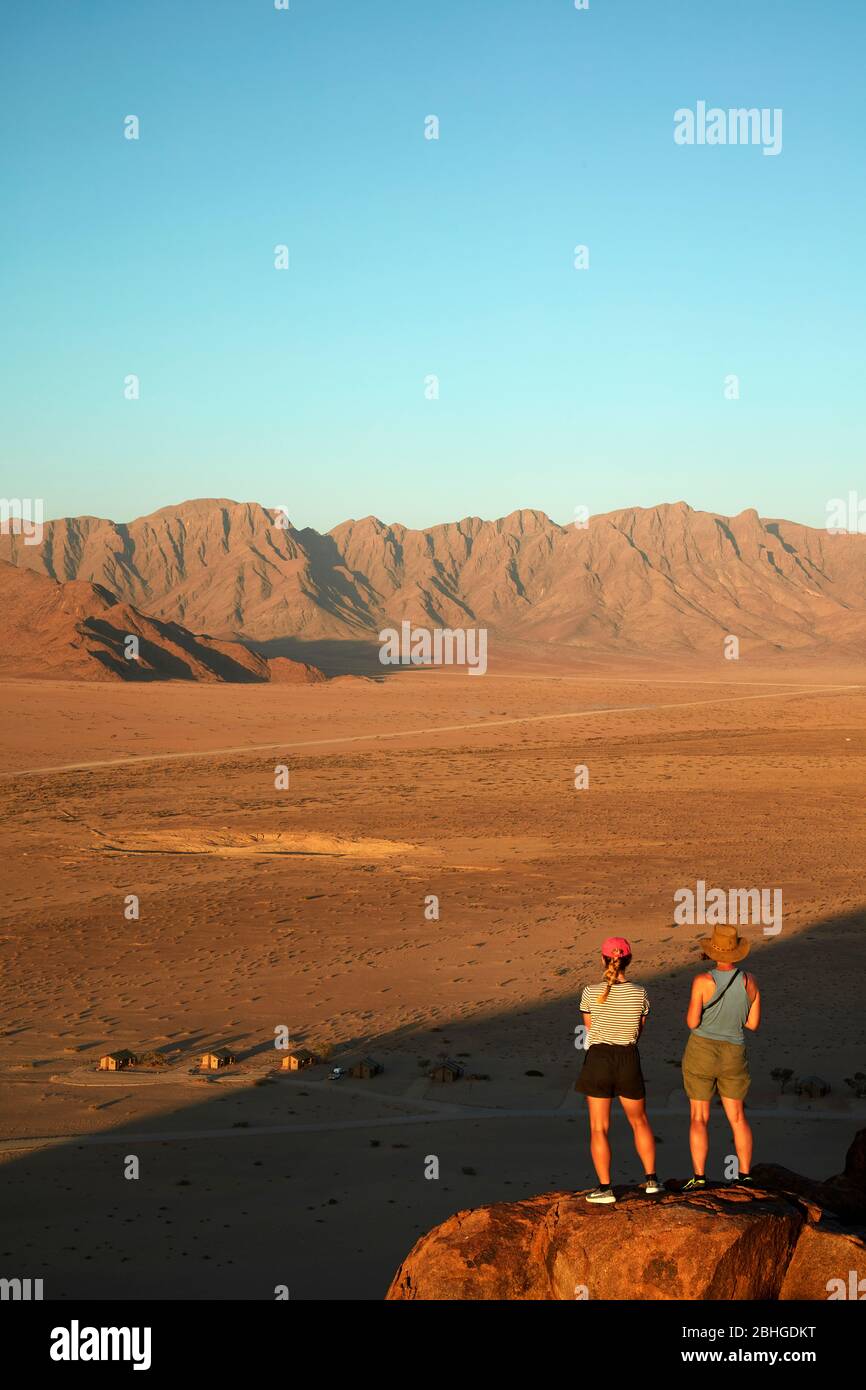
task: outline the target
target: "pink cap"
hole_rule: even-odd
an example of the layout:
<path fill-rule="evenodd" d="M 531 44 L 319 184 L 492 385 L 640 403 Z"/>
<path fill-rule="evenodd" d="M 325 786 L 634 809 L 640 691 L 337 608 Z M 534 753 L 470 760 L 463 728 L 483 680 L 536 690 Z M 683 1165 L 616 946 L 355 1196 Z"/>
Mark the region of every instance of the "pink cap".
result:
<path fill-rule="evenodd" d="M 624 956 L 630 956 L 632 952 L 630 944 L 625 938 L 619 937 L 609 937 L 603 943 L 601 949 L 602 956 L 611 957 L 615 955 Z"/>

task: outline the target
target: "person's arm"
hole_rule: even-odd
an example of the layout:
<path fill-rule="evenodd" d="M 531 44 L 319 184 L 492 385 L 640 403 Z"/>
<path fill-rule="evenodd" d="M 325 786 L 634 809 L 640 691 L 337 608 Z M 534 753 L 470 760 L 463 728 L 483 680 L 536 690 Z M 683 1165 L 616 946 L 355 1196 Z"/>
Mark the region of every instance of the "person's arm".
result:
<path fill-rule="evenodd" d="M 644 993 L 644 1002 L 643 1011 L 639 1023 L 637 1040 L 639 1040 L 644 1029 L 649 1013 L 649 1002 L 645 991 Z"/>
<path fill-rule="evenodd" d="M 591 1028 L 591 1013 L 586 1011 L 586 1005 L 591 1005 L 593 1001 L 590 988 L 586 986 L 581 989 L 579 1001 L 579 1007 L 585 1029 L 588 1035 Z"/>
<path fill-rule="evenodd" d="M 751 1002 L 749 1012 L 743 1026 L 750 1031 L 757 1031 L 760 1025 L 761 1013 L 761 996 L 753 975 L 746 974 L 746 986 L 747 996 Z"/>
<path fill-rule="evenodd" d="M 697 976 L 693 981 L 690 998 L 685 1020 L 688 1028 L 692 1031 L 699 1026 L 706 1000 L 706 988 L 707 982 L 714 983 L 707 974 Z"/>

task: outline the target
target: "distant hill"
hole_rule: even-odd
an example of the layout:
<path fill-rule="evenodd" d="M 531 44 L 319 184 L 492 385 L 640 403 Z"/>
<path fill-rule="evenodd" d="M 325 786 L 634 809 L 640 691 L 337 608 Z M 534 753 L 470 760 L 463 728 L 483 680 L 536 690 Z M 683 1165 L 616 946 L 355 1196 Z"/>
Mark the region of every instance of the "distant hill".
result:
<path fill-rule="evenodd" d="M 225 638 L 241 638 L 273 648 L 275 639 L 359 641 L 405 619 L 429 626 L 485 626 L 502 637 L 530 643 L 562 643 L 602 653 L 698 654 L 718 651 L 726 633 L 767 651 L 866 653 L 866 536 L 833 534 L 780 519 L 761 518 L 752 508 L 732 517 L 692 510 L 685 502 L 617 511 L 591 518 L 585 529 L 559 525 L 539 511 L 522 510 L 495 521 L 470 518 L 418 531 L 370 517 L 345 522 L 325 534 L 291 525 L 279 512 L 254 504 L 210 499 L 170 506 L 126 524 L 85 516 L 46 523 L 43 543 L 29 547 L 16 535 L 0 535 L 0 557 L 60 581 L 85 580 L 157 617 Z"/>
<path fill-rule="evenodd" d="M 323 679 L 322 673 L 310 666 L 280 658 L 270 662 L 235 643 L 197 635 L 176 623 L 154 619 L 118 599 L 100 585 L 81 580 L 63 582 L 0 561 L 0 676 L 72 678 L 94 680 L 135 680 L 174 679 L 216 682 L 265 682 L 273 680 L 303 683 Z M 129 636 L 138 638 L 139 659 L 128 659 L 124 650 Z"/>

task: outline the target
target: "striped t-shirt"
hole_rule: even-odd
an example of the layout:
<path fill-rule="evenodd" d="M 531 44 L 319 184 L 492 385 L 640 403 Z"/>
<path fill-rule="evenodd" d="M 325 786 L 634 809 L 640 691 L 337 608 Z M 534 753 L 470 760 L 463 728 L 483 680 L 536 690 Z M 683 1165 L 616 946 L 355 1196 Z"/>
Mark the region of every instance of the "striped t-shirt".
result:
<path fill-rule="evenodd" d="M 624 1045 L 635 1043 L 638 1037 L 640 1022 L 649 1012 L 649 1003 L 646 991 L 643 987 L 627 982 L 613 984 L 608 997 L 604 1003 L 599 1003 L 599 996 L 605 991 L 605 982 L 584 987 L 580 1001 L 580 1012 L 592 1015 L 587 1040 L 587 1047 L 597 1043 L 606 1043 Z"/>

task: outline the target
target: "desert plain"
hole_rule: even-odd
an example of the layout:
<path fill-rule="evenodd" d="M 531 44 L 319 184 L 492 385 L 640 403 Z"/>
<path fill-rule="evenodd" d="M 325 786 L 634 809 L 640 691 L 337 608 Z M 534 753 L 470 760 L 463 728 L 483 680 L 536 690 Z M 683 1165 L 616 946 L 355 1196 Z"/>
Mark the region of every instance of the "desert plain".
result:
<path fill-rule="evenodd" d="M 4 890 L 0 915 L 1 1273 L 43 1279 L 46 1298 L 381 1299 L 398 1264 L 421 1233 L 461 1208 L 592 1183 L 583 1100 L 572 1090 L 582 1057 L 574 1043 L 580 985 L 599 977 L 598 947 L 606 934 L 625 934 L 635 947 L 631 977 L 648 987 L 652 1011 L 641 1046 L 661 1178 L 688 1176 L 687 1108 L 679 1073 L 689 981 L 700 966 L 697 926 L 673 924 L 676 889 L 706 884 L 782 889 L 784 926 L 776 936 L 746 927 L 764 1000 L 764 1025 L 750 1045 L 756 1161 L 779 1161 L 816 1178 L 835 1172 L 866 1111 L 845 1080 L 866 1069 L 862 976 L 866 688 L 862 667 L 804 663 L 589 661 L 560 648 L 541 659 L 503 659 L 480 678 L 453 670 L 392 672 L 380 680 L 346 675 L 315 686 L 89 683 L 47 680 L 2 681 Z M 98 1056 L 120 1047 L 162 1052 L 168 1064 L 151 1072 L 98 1073 Z M 613 1120 L 615 1183 L 641 1177 L 623 1119 Z M 830 1083 L 823 1099 L 783 1093 L 771 1073 L 782 1068 Z M 278 1035 L 324 1058 L 305 1072 L 279 1075 Z M 327 1080 L 329 1068 L 370 1054 L 384 1066 L 375 1078 Z M 710 1172 L 721 1178 L 732 1145 L 715 1109 Z M 202 1052 L 226 1045 L 239 1062 L 214 1076 L 197 1069 Z M 466 1070 L 452 1085 L 428 1079 L 428 1070 L 445 1054 Z"/>

